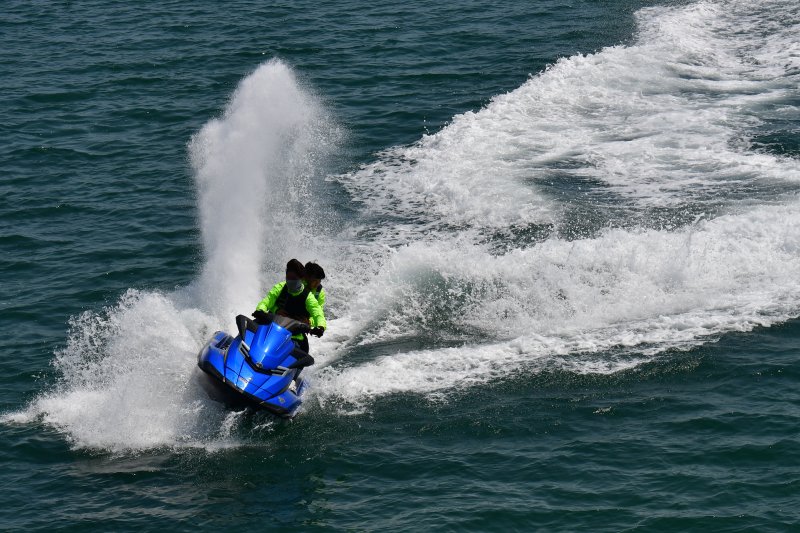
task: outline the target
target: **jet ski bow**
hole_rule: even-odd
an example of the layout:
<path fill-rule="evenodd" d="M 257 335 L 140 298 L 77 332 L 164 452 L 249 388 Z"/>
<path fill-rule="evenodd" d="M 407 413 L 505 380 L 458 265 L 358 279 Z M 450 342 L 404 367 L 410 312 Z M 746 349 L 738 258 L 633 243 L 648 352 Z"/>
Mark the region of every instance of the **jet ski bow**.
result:
<path fill-rule="evenodd" d="M 201 371 L 199 379 L 201 385 L 211 399 L 235 408 L 248 407 L 267 411 L 279 417 L 290 418 L 296 414 L 302 403 L 302 397 L 306 390 L 306 381 L 299 376 L 302 369 L 313 364 L 315 360 L 304 351 L 297 347 L 291 337 L 298 333 L 308 333 L 310 327 L 305 323 L 267 312 L 267 320 L 262 320 L 258 323 L 243 315 L 236 316 L 238 335 L 232 336 L 223 331 L 217 331 L 198 353 L 198 366 Z"/>

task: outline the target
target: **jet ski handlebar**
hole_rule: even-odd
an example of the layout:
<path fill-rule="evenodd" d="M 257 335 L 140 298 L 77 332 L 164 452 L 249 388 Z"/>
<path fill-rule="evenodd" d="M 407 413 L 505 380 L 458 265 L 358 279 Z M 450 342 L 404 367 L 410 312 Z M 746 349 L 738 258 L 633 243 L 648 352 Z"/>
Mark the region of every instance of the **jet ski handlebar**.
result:
<path fill-rule="evenodd" d="M 264 325 L 274 323 L 288 330 L 293 334 L 307 333 L 311 332 L 311 327 L 307 324 L 291 318 L 273 313 L 258 310 L 253 313 L 255 321 L 244 315 L 237 315 L 236 320 L 237 328 L 240 334 L 244 339 L 244 333 L 247 329 L 255 333 L 259 325 Z"/>

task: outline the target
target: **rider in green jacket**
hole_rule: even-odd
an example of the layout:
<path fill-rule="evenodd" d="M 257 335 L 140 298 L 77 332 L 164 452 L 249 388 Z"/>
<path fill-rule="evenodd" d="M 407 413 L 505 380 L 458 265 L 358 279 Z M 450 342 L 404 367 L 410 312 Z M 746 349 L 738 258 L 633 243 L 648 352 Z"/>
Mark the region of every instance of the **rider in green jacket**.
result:
<path fill-rule="evenodd" d="M 320 265 L 309 261 L 304 267 L 305 275 L 303 279 L 305 286 L 311 289 L 311 293 L 315 296 L 321 308 L 324 308 L 326 297 L 325 289 L 322 287 L 321 282 L 325 277 L 324 271 Z"/>
<path fill-rule="evenodd" d="M 311 334 L 321 338 L 327 325 L 323 310 L 316 297 L 312 294 L 311 289 L 305 286 L 302 281 L 305 271 L 303 265 L 297 259 L 292 259 L 287 263 L 286 272 L 286 281 L 274 285 L 267 295 L 257 306 L 253 314 L 257 322 L 264 322 L 266 318 L 266 313 L 269 312 L 288 317 L 305 323 L 311 326 Z M 300 348 L 308 353 L 308 340 L 305 334 L 297 334 L 292 337 Z"/>

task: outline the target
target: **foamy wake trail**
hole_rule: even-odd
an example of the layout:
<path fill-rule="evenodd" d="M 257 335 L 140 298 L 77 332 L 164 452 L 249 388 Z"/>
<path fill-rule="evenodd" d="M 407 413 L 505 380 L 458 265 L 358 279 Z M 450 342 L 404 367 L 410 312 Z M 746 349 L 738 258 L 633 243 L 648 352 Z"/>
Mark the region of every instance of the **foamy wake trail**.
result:
<path fill-rule="evenodd" d="M 671 348 L 691 346 L 730 331 L 745 331 L 799 316 L 800 245 L 797 160 L 753 150 L 749 138 L 766 116 L 796 116 L 800 68 L 797 35 L 800 25 L 796 4 L 785 0 L 760 3 L 742 0 L 645 9 L 637 13 L 639 31 L 633 45 L 610 47 L 592 55 L 564 58 L 514 91 L 496 97 L 485 109 L 456 116 L 448 126 L 410 146 L 394 147 L 355 173 L 336 177 L 364 207 L 365 219 L 392 222 L 369 230 L 372 258 L 381 272 L 354 299 L 337 328 L 353 342 L 329 346 L 330 364 L 311 371 L 320 402 L 340 399 L 362 406 L 376 396 L 396 392 L 441 393 L 451 388 L 493 382 L 513 370 L 555 368 L 576 372 L 614 372 L 648 361 Z M 583 238 L 521 239 L 501 254 L 491 240 L 542 224 L 570 224 L 565 214 L 579 202 L 599 204 L 618 212 L 620 229 L 601 230 Z M 696 215 L 663 230 L 638 228 L 624 217 L 629 208 L 670 208 L 676 213 L 685 206 Z M 399 352 L 354 365 L 347 358 L 377 345 L 384 354 L 394 342 Z M 433 347 L 409 351 L 401 348 L 409 336 Z M 563 202 L 551 193 L 554 182 L 572 190 Z"/>
<path fill-rule="evenodd" d="M 316 393 L 323 404 L 336 397 L 358 405 L 377 395 L 400 391 L 429 393 L 494 381 L 519 370 L 557 369 L 580 373 L 613 373 L 645 362 L 669 349 L 696 345 L 729 331 L 745 331 L 783 321 L 800 314 L 800 202 L 787 205 L 764 207 L 707 221 L 675 232 L 650 230 L 633 231 L 609 230 L 599 238 L 571 241 L 553 239 L 534 247 L 495 257 L 479 247 L 470 249 L 418 244 L 401 249 L 371 290 L 393 286 L 394 293 L 379 301 L 370 326 L 359 336 L 362 349 L 376 343 L 389 344 L 411 334 L 432 339 L 450 336 L 463 346 L 396 353 L 357 366 L 335 365 L 314 371 Z"/>
<path fill-rule="evenodd" d="M 796 37 L 800 28 L 795 1 L 756 2 L 740 0 L 731 2 L 701 2 L 681 7 L 643 9 L 637 13 L 639 31 L 633 45 L 608 47 L 597 53 L 563 58 L 512 92 L 496 96 L 483 110 L 457 115 L 446 128 L 409 146 L 390 148 L 376 161 L 338 179 L 376 218 L 393 222 L 375 231 L 381 241 L 394 246 L 421 240 L 450 239 L 453 231 L 479 239 L 492 232 L 555 222 L 566 207 L 557 202 L 552 189 L 565 181 L 573 183 L 579 200 L 592 192 L 637 206 L 664 206 L 741 199 L 742 183 L 757 192 L 775 183 L 800 181 L 797 162 L 749 150 L 748 133 L 759 125 L 764 112 L 796 113 L 797 86 L 800 82 L 800 49 Z"/>

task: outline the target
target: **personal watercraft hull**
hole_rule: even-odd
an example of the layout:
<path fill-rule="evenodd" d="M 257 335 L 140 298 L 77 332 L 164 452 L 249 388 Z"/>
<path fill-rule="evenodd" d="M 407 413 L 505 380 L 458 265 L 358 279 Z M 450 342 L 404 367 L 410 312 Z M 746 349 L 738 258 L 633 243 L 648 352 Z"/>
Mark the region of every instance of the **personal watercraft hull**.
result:
<path fill-rule="evenodd" d="M 201 387 L 210 399 L 223 404 L 227 407 L 234 409 L 252 408 L 258 410 L 265 410 L 277 416 L 284 417 L 292 417 L 296 414 L 297 408 L 290 410 L 278 405 L 274 405 L 255 396 L 247 393 L 230 382 L 211 376 L 209 373 L 198 371 L 198 381 Z M 301 401 L 307 389 L 306 381 L 299 377 L 291 392 Z M 290 395 L 288 400 L 285 399 L 287 406 L 295 403 L 299 406 Z M 280 404 L 280 398 L 276 401 Z"/>
<path fill-rule="evenodd" d="M 237 320 L 240 332 L 235 338 L 221 331 L 216 333 L 198 353 L 198 368 L 203 371 L 199 377 L 200 385 L 210 398 L 233 408 L 249 407 L 267 411 L 279 417 L 291 418 L 298 412 L 307 385 L 299 375 L 300 369 L 313 363 L 313 359 L 295 345 L 291 338 L 292 332 L 275 322 L 259 325 L 241 315 Z M 289 321 L 288 326 L 295 326 L 294 321 Z"/>

